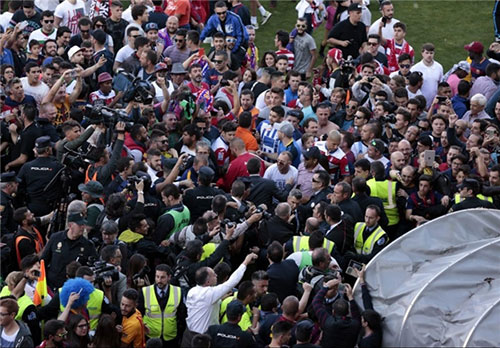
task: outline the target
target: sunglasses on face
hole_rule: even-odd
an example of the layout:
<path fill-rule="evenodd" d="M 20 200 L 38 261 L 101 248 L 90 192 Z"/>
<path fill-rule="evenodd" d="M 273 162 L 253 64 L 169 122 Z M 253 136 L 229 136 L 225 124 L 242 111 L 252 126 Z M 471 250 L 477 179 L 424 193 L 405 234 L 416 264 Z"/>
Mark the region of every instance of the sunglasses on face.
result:
<path fill-rule="evenodd" d="M 377 46 L 378 44 L 378 42 L 368 42 L 368 45 L 373 46 Z"/>
<path fill-rule="evenodd" d="M 221 60 L 212 60 L 214 64 L 220 64 L 224 61 Z"/>
<path fill-rule="evenodd" d="M 401 64 L 400 67 L 403 68 L 409 69 L 411 66 L 410 64 Z"/>
<path fill-rule="evenodd" d="M 354 118 L 357 119 L 363 119 L 364 117 L 363 116 L 355 115 Z"/>
<path fill-rule="evenodd" d="M 175 42 L 179 42 L 180 43 L 184 42 L 184 39 L 175 39 Z"/>
<path fill-rule="evenodd" d="M 82 34 L 83 33 L 87 33 L 91 30 L 80 30 Z"/>
<path fill-rule="evenodd" d="M 46 24 L 50 23 L 54 23 L 54 20 L 44 20 L 44 23 L 48 23 Z"/>
<path fill-rule="evenodd" d="M 95 27 L 98 28 L 102 28 L 105 26 L 102 24 L 96 24 Z"/>
<path fill-rule="evenodd" d="M 135 39 L 136 38 L 142 36 L 140 35 L 132 35 L 134 36 L 130 36 Z"/>
<path fill-rule="evenodd" d="M 217 12 L 215 13 L 219 16 L 225 15 L 227 12 L 228 11 L 223 11 L 221 12 Z"/>

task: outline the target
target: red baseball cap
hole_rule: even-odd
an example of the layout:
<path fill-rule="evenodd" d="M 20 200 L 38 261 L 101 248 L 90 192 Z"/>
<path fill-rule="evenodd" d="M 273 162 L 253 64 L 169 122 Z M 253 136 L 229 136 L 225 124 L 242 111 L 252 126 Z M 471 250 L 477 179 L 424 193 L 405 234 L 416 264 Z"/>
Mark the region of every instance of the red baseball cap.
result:
<path fill-rule="evenodd" d="M 336 48 L 333 48 L 328 51 L 328 56 L 332 58 L 335 62 L 336 64 L 340 64 L 341 61 L 343 57 L 342 51 L 340 49 Z"/>
<path fill-rule="evenodd" d="M 470 52 L 481 53 L 483 53 L 484 49 L 484 47 L 482 43 L 478 41 L 474 41 L 469 44 L 464 46 L 464 49 Z"/>

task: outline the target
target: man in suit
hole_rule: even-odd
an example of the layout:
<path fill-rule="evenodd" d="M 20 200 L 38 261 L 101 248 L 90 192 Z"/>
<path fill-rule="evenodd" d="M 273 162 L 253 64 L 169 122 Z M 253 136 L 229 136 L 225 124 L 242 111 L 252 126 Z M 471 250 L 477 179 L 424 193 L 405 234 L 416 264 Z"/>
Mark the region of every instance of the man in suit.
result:
<path fill-rule="evenodd" d="M 273 198 L 276 198 L 278 201 L 283 202 L 287 200 L 288 194 L 292 188 L 292 179 L 290 179 L 286 182 L 284 190 L 280 190 L 272 180 L 262 178 L 259 173 L 261 168 L 261 161 L 255 157 L 248 160 L 247 164 L 247 168 L 249 175 L 248 181 L 250 184 L 250 192 L 246 200 L 253 202 L 257 206 L 264 203 L 269 211 L 273 204 Z"/>
<path fill-rule="evenodd" d="M 314 193 L 309 200 L 304 206 L 304 208 L 307 212 L 307 216 L 311 216 L 313 209 L 315 205 L 322 201 L 329 202 L 328 195 L 333 192 L 329 186 L 330 182 L 330 176 L 325 170 L 319 170 L 315 172 L 312 178 L 312 188 Z"/>
<path fill-rule="evenodd" d="M 333 241 L 335 244 L 335 249 L 342 255 L 347 251 L 353 249 L 353 224 L 347 220 L 342 218 L 342 212 L 341 208 L 337 205 L 333 204 L 329 204 L 325 211 L 325 220 L 330 226 L 325 235 L 326 239 Z"/>

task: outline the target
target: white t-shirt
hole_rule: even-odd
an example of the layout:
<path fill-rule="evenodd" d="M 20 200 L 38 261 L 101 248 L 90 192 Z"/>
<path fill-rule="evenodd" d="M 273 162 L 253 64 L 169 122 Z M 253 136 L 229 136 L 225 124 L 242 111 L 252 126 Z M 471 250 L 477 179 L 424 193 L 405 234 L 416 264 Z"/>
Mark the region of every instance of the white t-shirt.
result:
<path fill-rule="evenodd" d="M 264 174 L 264 178 L 272 180 L 275 182 L 277 187 L 281 190 L 285 190 L 286 181 L 291 178 L 294 180 L 293 183 L 294 186 L 297 182 L 298 170 L 290 164 L 289 171 L 285 174 L 280 173 L 278 169 L 277 164 L 274 164 L 267 168 Z"/>
<path fill-rule="evenodd" d="M 122 15 L 122 19 L 126 20 L 127 22 L 131 23 L 133 22 L 133 18 L 131 13 L 132 5 L 130 5 L 127 9 L 123 11 Z M 149 13 L 155 10 L 151 7 L 146 5 L 148 13 Z M 126 33 L 125 31 L 125 35 L 126 37 Z"/>
<path fill-rule="evenodd" d="M 135 50 L 128 45 L 127 45 L 123 47 L 117 52 L 115 59 L 115 63 L 116 62 L 122 63 L 135 52 Z"/>
<path fill-rule="evenodd" d="M 2 347 L 14 347 L 16 337 L 19 331 L 19 327 L 18 330 L 11 335 L 7 335 L 5 332 L 5 331 L 6 330 L 2 331 L 0 345 Z"/>
<path fill-rule="evenodd" d="M 9 12 L 5 12 L 0 15 L 0 26 L 4 29 L 4 33 L 9 26 L 9 23 L 12 17 L 13 17 L 13 13 Z"/>
<path fill-rule="evenodd" d="M 53 12 L 59 4 L 59 1 L 57 0 L 35 0 L 34 2 L 35 6 L 39 8 L 43 11 L 49 10 Z"/>
<path fill-rule="evenodd" d="M 367 152 L 364 157 L 365 158 L 371 163 L 375 161 L 379 161 L 385 165 L 383 166 L 387 169 L 390 162 L 387 158 L 383 156 L 380 158 L 376 160 L 371 158 L 370 155 L 369 157 Z"/>
<path fill-rule="evenodd" d="M 420 61 L 411 68 L 411 72 L 417 71 L 422 72 L 423 76 L 423 84 L 421 88 L 422 95 L 426 98 L 426 108 L 428 109 L 437 93 L 437 88 L 439 83 L 442 79 L 443 75 L 443 66 L 435 60 L 431 66 L 426 66 L 423 61 Z"/>
<path fill-rule="evenodd" d="M 29 85 L 27 78 L 28 77 L 22 77 L 21 80 L 25 94 L 26 94 L 30 95 L 34 97 L 37 104 L 41 104 L 41 103 L 43 99 L 48 93 L 50 89 L 49 88 L 44 82 L 39 82 L 41 83 L 37 86 L 33 86 Z"/>
<path fill-rule="evenodd" d="M 72 31 L 72 35 L 77 35 L 80 31 L 78 27 L 78 20 L 82 17 L 87 15 L 85 4 L 82 0 L 76 0 L 76 2 L 73 6 L 69 1 L 65 0 L 57 6 L 54 12 L 54 16 L 62 19 L 60 25 L 61 26 L 66 26 Z"/>

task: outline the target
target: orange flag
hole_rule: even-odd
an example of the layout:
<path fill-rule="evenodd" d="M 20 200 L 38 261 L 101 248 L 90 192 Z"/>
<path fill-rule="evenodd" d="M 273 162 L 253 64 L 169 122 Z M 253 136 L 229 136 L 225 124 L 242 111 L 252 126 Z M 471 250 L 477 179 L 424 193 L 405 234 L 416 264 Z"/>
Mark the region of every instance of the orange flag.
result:
<path fill-rule="evenodd" d="M 48 292 L 46 279 L 45 266 L 43 258 L 40 263 L 40 276 L 38 280 L 34 294 L 33 302 L 37 306 L 41 305 L 45 305 L 50 299 L 48 295 Z"/>

